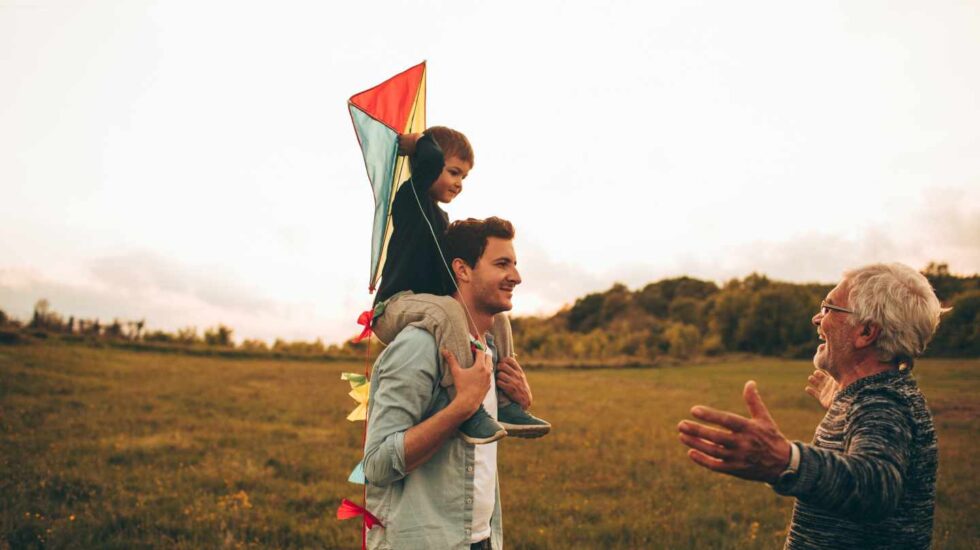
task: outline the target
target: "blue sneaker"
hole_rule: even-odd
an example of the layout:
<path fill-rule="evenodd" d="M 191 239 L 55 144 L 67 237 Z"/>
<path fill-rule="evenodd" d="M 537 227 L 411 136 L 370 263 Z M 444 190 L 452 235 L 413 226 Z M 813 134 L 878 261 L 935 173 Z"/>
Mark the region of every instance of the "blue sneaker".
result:
<path fill-rule="evenodd" d="M 516 402 L 512 402 L 498 409 L 498 420 L 510 436 L 514 437 L 529 438 L 535 438 L 543 436 L 550 432 L 551 424 L 544 420 L 536 417 L 524 410 Z"/>
<path fill-rule="evenodd" d="M 468 419 L 459 426 L 458 431 L 461 438 L 468 443 L 475 445 L 485 444 L 493 442 L 507 436 L 508 432 L 490 415 L 481 404 L 477 411 Z"/>

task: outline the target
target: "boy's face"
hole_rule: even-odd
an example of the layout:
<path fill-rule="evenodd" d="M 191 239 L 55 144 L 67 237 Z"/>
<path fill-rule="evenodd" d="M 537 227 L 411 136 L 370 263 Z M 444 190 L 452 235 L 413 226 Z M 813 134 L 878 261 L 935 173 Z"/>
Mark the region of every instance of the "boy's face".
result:
<path fill-rule="evenodd" d="M 446 158 L 444 169 L 438 178 L 429 189 L 429 197 L 434 200 L 441 203 L 450 203 L 462 190 L 462 182 L 467 176 L 472 166 L 469 162 L 462 160 L 454 155 Z"/>

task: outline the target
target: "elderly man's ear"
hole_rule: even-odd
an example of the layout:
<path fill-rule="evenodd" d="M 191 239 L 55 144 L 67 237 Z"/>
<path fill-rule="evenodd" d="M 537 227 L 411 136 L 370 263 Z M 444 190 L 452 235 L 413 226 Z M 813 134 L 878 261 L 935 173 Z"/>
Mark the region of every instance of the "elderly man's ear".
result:
<path fill-rule="evenodd" d="M 867 321 L 862 327 L 855 339 L 855 347 L 858 349 L 862 349 L 871 346 L 875 343 L 881 332 L 880 327 L 873 323 Z"/>

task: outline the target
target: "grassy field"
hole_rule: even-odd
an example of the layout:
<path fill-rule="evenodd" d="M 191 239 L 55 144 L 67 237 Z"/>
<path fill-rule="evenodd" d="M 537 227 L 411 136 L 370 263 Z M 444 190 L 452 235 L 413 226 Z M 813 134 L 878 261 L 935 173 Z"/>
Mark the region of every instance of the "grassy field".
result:
<path fill-rule="evenodd" d="M 362 425 L 344 420 L 354 404 L 338 374 L 343 371 L 363 371 L 364 365 L 198 357 L 92 348 L 79 345 L 0 345 L 0 548 L 281 547 L 358 548 L 358 523 L 337 521 L 333 515 L 342 497 L 360 500 L 360 488 L 344 481 L 359 456 Z M 780 548 L 793 503 L 762 486 L 713 474 L 690 464 L 676 438 L 675 425 L 696 402 L 744 412 L 739 393 L 744 380 L 755 378 L 768 405 L 787 436 L 808 441 L 822 413 L 802 390 L 810 366 L 806 361 L 757 360 L 655 369 L 534 371 L 529 374 L 535 390 L 537 413 L 555 423 L 554 434 L 536 441 L 505 440 L 499 447 L 506 542 L 511 548 Z M 979 427 L 980 360 L 934 361 L 917 366 L 919 380 L 934 413 L 942 449 L 935 540 L 937 548 L 977 548 L 980 540 L 976 446 Z"/>

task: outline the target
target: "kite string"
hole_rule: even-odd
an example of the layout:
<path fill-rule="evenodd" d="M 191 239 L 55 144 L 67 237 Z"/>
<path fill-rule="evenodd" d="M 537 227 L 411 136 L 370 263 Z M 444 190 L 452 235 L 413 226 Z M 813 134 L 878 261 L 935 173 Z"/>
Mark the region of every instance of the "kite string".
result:
<path fill-rule="evenodd" d="M 414 180 L 411 174 L 408 183 L 410 186 L 421 216 L 425 221 L 440 256 L 441 262 L 447 273 L 457 293 L 460 291 L 454 275 L 446 259 L 431 222 L 425 214 L 424 210 L 414 185 Z M 463 300 L 458 300 L 463 307 L 468 321 L 474 332 L 478 331 L 475 321 L 473 319 L 467 306 Z"/>

